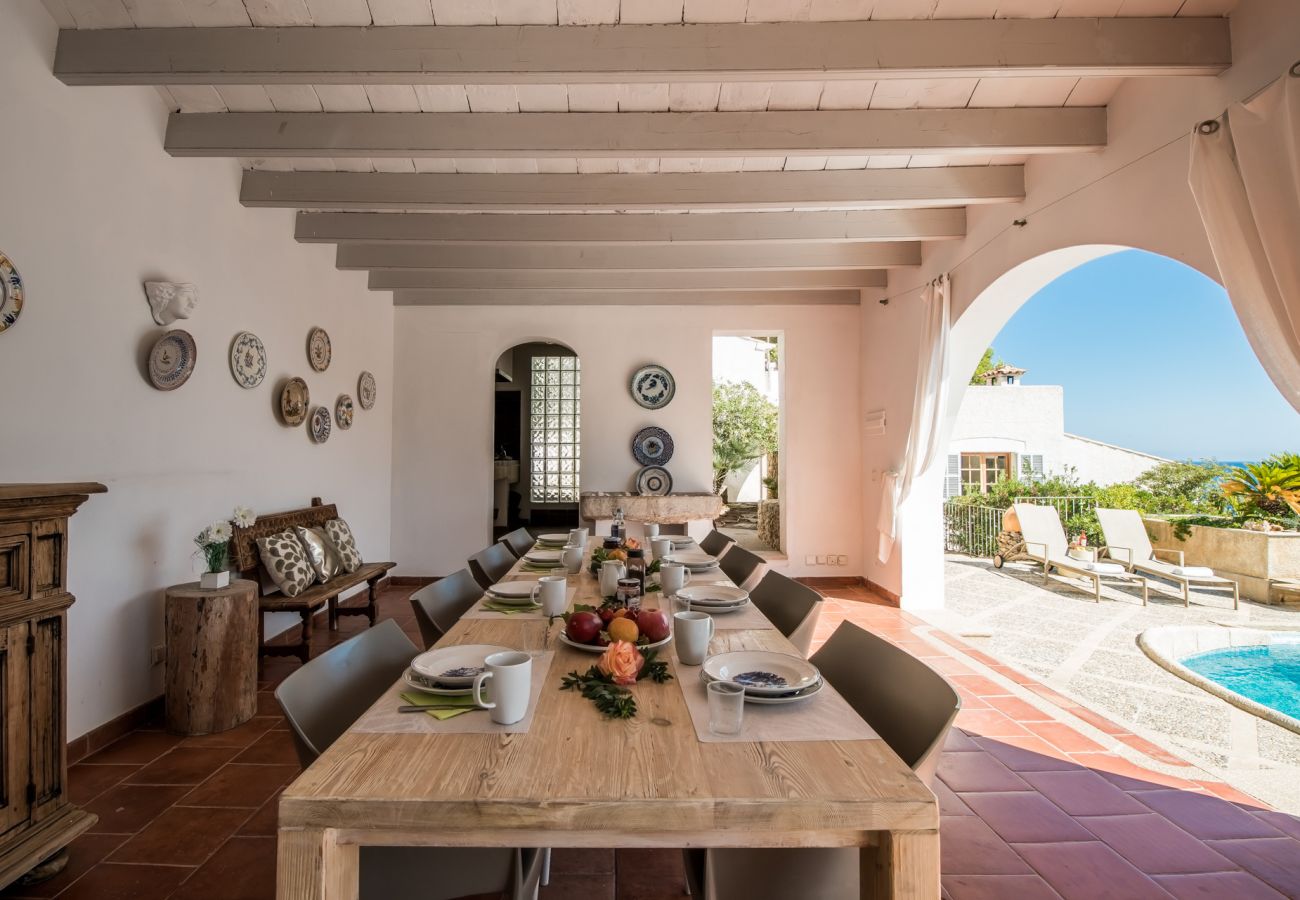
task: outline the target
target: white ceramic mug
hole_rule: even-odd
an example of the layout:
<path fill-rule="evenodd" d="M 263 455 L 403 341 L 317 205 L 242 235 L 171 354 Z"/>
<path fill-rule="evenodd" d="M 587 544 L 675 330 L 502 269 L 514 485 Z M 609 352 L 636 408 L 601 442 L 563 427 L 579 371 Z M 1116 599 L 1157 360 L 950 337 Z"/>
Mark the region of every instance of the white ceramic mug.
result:
<path fill-rule="evenodd" d="M 707 657 L 709 644 L 714 634 L 715 627 L 713 617 L 705 612 L 675 612 L 673 640 L 678 660 L 685 665 L 701 665 Z"/>
<path fill-rule="evenodd" d="M 599 578 L 601 597 L 611 597 L 616 595 L 619 579 L 626 577 L 626 566 L 618 560 L 605 560 L 602 564 Z"/>
<path fill-rule="evenodd" d="M 567 593 L 568 585 L 566 577 L 558 575 L 549 575 L 540 577 L 534 590 L 533 597 L 534 602 L 540 602 L 543 615 L 550 617 L 561 615 L 567 609 Z"/>
<path fill-rule="evenodd" d="M 562 562 L 565 566 L 569 574 L 578 574 L 581 569 L 584 556 L 584 552 L 583 545 L 571 542 L 564 547 L 562 557 Z"/>
<path fill-rule="evenodd" d="M 516 651 L 505 651 L 488 655 L 484 662 L 485 670 L 476 677 L 471 691 L 475 705 L 489 710 L 492 722 L 509 726 L 523 719 L 527 711 L 531 690 L 531 675 L 532 657 L 527 653 Z M 488 679 L 492 680 L 492 702 L 485 701 L 482 696 L 483 685 Z"/>
<path fill-rule="evenodd" d="M 577 545 L 582 548 L 585 548 L 588 538 L 588 529 L 584 528 L 578 528 L 570 531 L 568 543 Z"/>
<path fill-rule="evenodd" d="M 643 523 L 644 535 L 647 539 L 652 540 L 658 537 L 660 528 L 659 523 Z"/>
<path fill-rule="evenodd" d="M 672 596 L 690 583 L 691 579 L 691 574 L 688 568 L 682 563 L 670 562 L 661 562 L 659 574 L 661 589 L 666 596 Z"/>
<path fill-rule="evenodd" d="M 657 537 L 650 541 L 651 553 L 653 559 L 661 559 L 671 554 L 672 550 L 672 542 L 671 538 L 665 537 Z"/>

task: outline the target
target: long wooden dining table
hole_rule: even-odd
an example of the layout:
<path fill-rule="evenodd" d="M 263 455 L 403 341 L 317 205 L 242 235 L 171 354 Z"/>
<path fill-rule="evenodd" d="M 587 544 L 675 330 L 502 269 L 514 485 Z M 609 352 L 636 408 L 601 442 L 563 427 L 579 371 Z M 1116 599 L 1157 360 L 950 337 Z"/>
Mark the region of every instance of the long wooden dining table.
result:
<path fill-rule="evenodd" d="M 499 619 L 462 618 L 436 645 L 495 644 L 530 651 L 556 651 L 527 733 L 363 733 L 350 728 L 283 792 L 279 804 L 277 900 L 357 900 L 360 849 L 362 845 L 573 848 L 644 847 L 859 847 L 862 898 L 936 898 L 940 896 L 938 812 L 935 796 L 881 740 L 749 742 L 704 742 L 698 739 L 680 686 L 643 680 L 632 689 L 639 709 L 634 719 L 608 720 L 577 692 L 559 690 L 561 677 L 572 670 L 585 671 L 597 657 L 558 642 L 562 621 L 501 615 Z M 746 649 L 797 652 L 776 629 L 720 630 L 709 652 Z M 580 574 L 568 577 L 578 603 L 599 604 L 598 584 L 585 563 Z M 678 678 L 697 678 L 698 668 L 675 665 Z M 509 577 L 530 578 L 519 563 Z"/>

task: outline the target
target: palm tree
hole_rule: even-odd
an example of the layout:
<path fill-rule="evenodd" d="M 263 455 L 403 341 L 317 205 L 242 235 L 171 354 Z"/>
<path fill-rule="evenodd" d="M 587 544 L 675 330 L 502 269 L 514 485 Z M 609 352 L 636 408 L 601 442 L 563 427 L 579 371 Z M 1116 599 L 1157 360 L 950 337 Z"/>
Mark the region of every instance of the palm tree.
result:
<path fill-rule="evenodd" d="M 1261 462 L 1229 467 L 1220 488 L 1230 501 L 1238 497 L 1248 507 L 1252 507 L 1267 516 L 1283 516 L 1289 511 L 1293 514 L 1300 515 L 1300 455 L 1292 453 L 1280 453 Z"/>

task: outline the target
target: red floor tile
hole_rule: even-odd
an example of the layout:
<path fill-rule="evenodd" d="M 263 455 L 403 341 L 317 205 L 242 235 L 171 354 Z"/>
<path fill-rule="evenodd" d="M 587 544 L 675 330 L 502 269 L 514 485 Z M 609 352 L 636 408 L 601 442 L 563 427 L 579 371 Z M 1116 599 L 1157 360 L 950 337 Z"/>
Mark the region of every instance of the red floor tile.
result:
<path fill-rule="evenodd" d="M 191 806 L 240 807 L 258 808 L 301 771 L 297 765 L 250 765 L 231 763 L 224 767 L 185 796 L 183 804 Z"/>
<path fill-rule="evenodd" d="M 681 851 L 673 849 L 621 849 L 617 851 L 615 884 L 617 900 L 681 900 L 686 894 L 686 883 Z"/>
<path fill-rule="evenodd" d="M 170 900 L 275 900 L 276 838 L 258 837 L 236 837 L 228 841 L 171 896 Z"/>
<path fill-rule="evenodd" d="M 1024 875 L 969 875 L 945 876 L 942 880 L 943 888 L 953 900 L 1059 900 L 1060 896 L 1038 874 Z"/>
<path fill-rule="evenodd" d="M 1017 697 L 1007 696 L 989 696 L 985 698 L 991 706 L 1009 716 L 1018 722 L 1032 728 L 1030 723 L 1051 722 L 1052 716 L 1029 703 Z"/>
<path fill-rule="evenodd" d="M 994 756 L 1006 766 L 1016 772 L 1047 771 L 1077 768 L 1077 764 L 1067 758 L 1067 755 L 1038 738 L 1026 735 L 1022 737 L 1015 736 L 1000 738 L 978 737 L 974 740 L 980 747 Z"/>
<path fill-rule="evenodd" d="M 1300 842 L 1290 838 L 1272 839 L 1229 840 L 1208 842 L 1211 847 L 1288 897 L 1300 897 Z"/>
<path fill-rule="evenodd" d="M 90 833 L 82 835 L 69 847 L 69 861 L 64 870 L 52 878 L 42 882 L 26 886 L 15 884 L 0 892 L 0 899 L 11 900 L 18 898 L 53 898 L 82 876 L 128 839 L 126 835 Z"/>
<path fill-rule="evenodd" d="M 1190 874 L 1233 870 L 1234 866 L 1227 859 L 1161 816 L 1154 814 L 1116 816 L 1082 817 L 1077 821 L 1145 873 L 1153 874 Z"/>
<path fill-rule="evenodd" d="M 1026 728 L 1059 749 L 1070 753 L 1085 752 L 1105 752 L 1104 747 L 1065 724 L 1053 721 L 1054 722 L 1031 722 L 1026 724 Z"/>
<path fill-rule="evenodd" d="M 955 875 L 983 875 L 1032 874 L 1032 869 L 982 820 L 974 816 L 946 818 L 942 824 L 940 847 L 942 873 Z"/>
<path fill-rule="evenodd" d="M 264 734 L 234 758 L 234 762 L 244 764 L 281 764 L 298 765 L 299 761 L 290 732 L 271 731 Z"/>
<path fill-rule="evenodd" d="M 612 875 L 615 870 L 615 853 L 613 849 L 603 848 L 557 848 L 552 851 L 551 868 L 552 875 Z"/>
<path fill-rule="evenodd" d="M 115 786 L 123 781 L 141 768 L 137 765 L 105 765 L 84 763 L 71 766 L 68 771 L 69 797 L 74 804 L 85 805 L 108 789 Z"/>
<path fill-rule="evenodd" d="M 132 764 L 143 765 L 151 762 L 170 750 L 180 742 L 181 738 L 177 736 L 158 731 L 136 731 L 122 738 L 105 748 L 89 756 L 80 762 L 91 764 Z"/>
<path fill-rule="evenodd" d="M 1283 833 L 1300 840 L 1300 817 L 1274 811 L 1253 809 L 1250 814 L 1260 819 Z"/>
<path fill-rule="evenodd" d="M 973 793 L 960 794 L 960 799 L 1007 843 L 1033 842 L 1058 842 L 1088 840 L 1092 838 L 1091 833 L 1049 800 L 1034 791 L 1024 792 Z"/>
<path fill-rule="evenodd" d="M 127 779 L 127 784 L 156 784 L 195 785 L 206 779 L 238 753 L 237 749 L 225 747 L 203 748 L 177 747 L 143 767 Z"/>
<path fill-rule="evenodd" d="M 94 867 L 59 895 L 59 900 L 165 900 L 193 870 L 186 867 L 158 865 L 127 865 L 104 863 Z"/>
<path fill-rule="evenodd" d="M 100 820 L 90 829 L 97 833 L 133 834 L 142 829 L 187 792 L 188 788 L 183 786 L 151 786 L 123 784 L 109 790 L 85 806 L 86 810 L 98 816 Z"/>
<path fill-rule="evenodd" d="M 185 737 L 181 742 L 180 747 L 220 747 L 245 748 L 282 721 L 282 715 L 277 705 L 272 712 L 261 713 L 259 700 L 259 714 L 240 725 L 225 731 L 206 735 Z M 259 697 L 263 696 L 272 697 L 271 693 L 259 692 Z"/>
<path fill-rule="evenodd" d="M 977 675 L 956 675 L 949 679 L 954 685 L 969 691 L 980 697 L 1008 696 L 1012 693 L 1010 689 L 983 676 Z"/>
<path fill-rule="evenodd" d="M 999 737 L 1030 734 L 1025 728 L 1006 715 L 994 709 L 961 709 L 956 718 L 956 724 L 972 735 L 981 735 L 991 737 Z"/>
<path fill-rule="evenodd" d="M 1282 833 L 1265 821 L 1218 797 L 1175 790 L 1142 791 L 1134 795 L 1139 801 L 1167 818 L 1192 835 L 1203 840 L 1282 837 Z"/>
<path fill-rule="evenodd" d="M 1071 816 L 1140 814 L 1149 810 L 1133 797 L 1094 772 L 1077 767 L 1067 771 L 1025 772 L 1021 778 Z"/>
<path fill-rule="evenodd" d="M 1154 876 L 1153 880 L 1178 900 L 1254 900 L 1280 900 L 1284 896 L 1254 877 L 1242 872 L 1227 872 L 1202 874 Z"/>
<path fill-rule="evenodd" d="M 1097 842 L 1076 842 L 1056 844 L 1047 843 L 1019 845 L 1014 849 L 1066 900 L 1151 900 L 1161 895 L 1161 889 L 1150 879 L 1104 844 Z"/>
<path fill-rule="evenodd" d="M 165 811 L 149 825 L 116 850 L 108 859 L 112 862 L 200 866 L 251 816 L 249 810 L 234 808 L 204 808 L 173 806 Z"/>
<path fill-rule="evenodd" d="M 959 728 L 951 728 L 945 740 L 944 752 L 978 751 L 982 749 L 966 732 Z"/>
<path fill-rule="evenodd" d="M 970 792 L 1008 791 L 1029 790 L 1029 785 L 995 758 L 985 752 L 945 754 L 941 759 L 938 770 L 939 776 L 949 788 L 958 793 Z"/>

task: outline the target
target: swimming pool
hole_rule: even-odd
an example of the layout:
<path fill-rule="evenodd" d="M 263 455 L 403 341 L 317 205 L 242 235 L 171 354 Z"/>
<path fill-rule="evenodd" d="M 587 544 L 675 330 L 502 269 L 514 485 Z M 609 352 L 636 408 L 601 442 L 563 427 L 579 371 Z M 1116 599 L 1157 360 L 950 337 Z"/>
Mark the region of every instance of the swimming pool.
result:
<path fill-rule="evenodd" d="M 1229 647 L 1196 654 L 1179 661 L 1190 670 L 1246 698 L 1300 720 L 1300 639 L 1281 643 L 1275 638 L 1273 642 L 1261 645 Z"/>
<path fill-rule="evenodd" d="M 1232 705 L 1300 735 L 1300 627 L 1280 625 L 1269 631 L 1242 626 L 1166 625 L 1147 629 L 1138 635 L 1137 643 L 1151 660 L 1173 674 Z"/>

